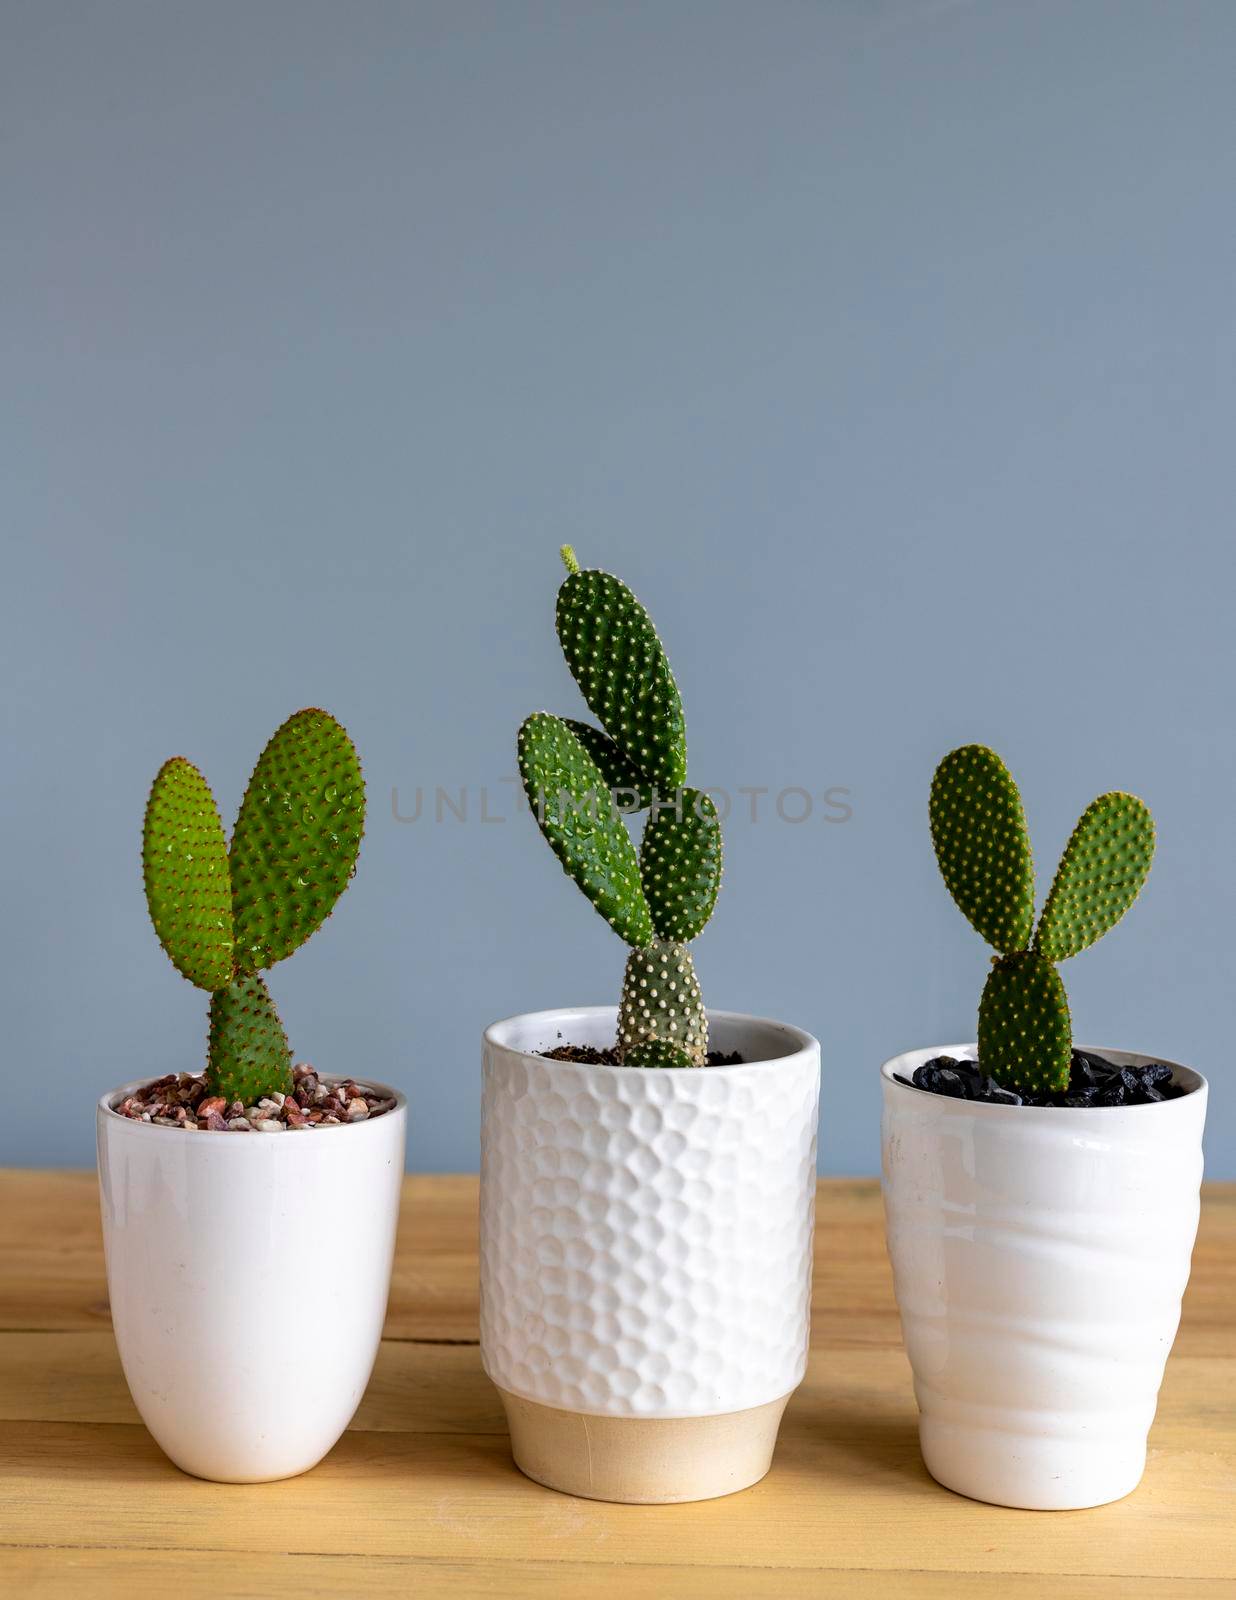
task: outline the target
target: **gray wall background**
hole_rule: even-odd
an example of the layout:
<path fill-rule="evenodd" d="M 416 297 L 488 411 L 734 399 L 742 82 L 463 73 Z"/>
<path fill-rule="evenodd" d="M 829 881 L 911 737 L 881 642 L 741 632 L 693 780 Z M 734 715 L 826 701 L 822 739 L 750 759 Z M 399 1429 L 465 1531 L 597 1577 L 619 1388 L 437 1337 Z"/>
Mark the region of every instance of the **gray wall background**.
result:
<path fill-rule="evenodd" d="M 1236 1177 L 1233 1036 L 1233 545 L 1236 8 L 1225 0 L 833 0 L 352 4 L 7 0 L 0 6 L 3 648 L 7 767 L 0 936 L 6 1078 L 18 1093 L 0 1123 L 0 1162 L 89 1164 L 95 1095 L 125 1079 L 201 1062 L 205 999 L 174 975 L 146 923 L 137 850 L 146 787 L 164 756 L 183 751 L 205 768 L 229 822 L 261 743 L 290 710 L 321 702 L 348 724 L 366 761 L 372 814 L 358 878 L 329 925 L 272 979 L 297 1052 L 326 1068 L 389 1077 L 412 1095 L 411 1165 L 460 1170 L 476 1163 L 478 1032 L 517 1010 L 616 999 L 623 949 L 559 871 L 528 818 L 480 824 L 479 793 L 509 816 L 515 726 L 530 709 L 579 704 L 551 630 L 561 540 L 624 577 L 652 609 L 680 677 L 697 784 L 851 789 L 851 822 L 729 821 L 726 889 L 696 958 L 710 1004 L 794 1020 L 824 1041 L 823 1168 L 866 1173 L 878 1168 L 877 1062 L 899 1048 L 969 1035 L 987 956 L 937 882 L 924 813 L 933 761 L 959 741 L 994 743 L 1022 781 L 1044 880 L 1083 805 L 1107 786 L 1141 792 L 1160 820 L 1159 860 L 1135 915 L 1066 970 L 1079 1039 L 1172 1054 L 1214 1076 L 1210 1172 Z M 470 789 L 469 821 L 432 822 L 433 786 Z M 390 796 L 411 812 L 421 785 L 431 818 L 398 824 Z"/>

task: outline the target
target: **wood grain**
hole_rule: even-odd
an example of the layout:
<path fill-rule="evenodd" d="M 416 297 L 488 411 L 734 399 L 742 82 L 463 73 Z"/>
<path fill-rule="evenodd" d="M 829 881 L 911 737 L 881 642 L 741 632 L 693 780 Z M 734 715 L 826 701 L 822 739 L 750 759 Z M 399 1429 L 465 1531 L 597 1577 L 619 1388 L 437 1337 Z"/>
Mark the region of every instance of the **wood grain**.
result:
<path fill-rule="evenodd" d="M 1236 1256 L 1236 1186 L 1209 1186 L 1177 1353 L 1169 1364 L 1143 1487 L 1126 1501 L 1090 1512 L 1039 1515 L 979 1506 L 937 1488 L 918 1458 L 914 1406 L 884 1254 L 877 1184 L 831 1181 L 821 1184 L 812 1354 L 806 1381 L 789 1406 L 772 1474 L 749 1493 L 697 1506 L 630 1508 L 578 1501 L 538 1488 L 512 1469 L 500 1405 L 481 1370 L 475 1331 L 476 1179 L 408 1178 L 387 1333 L 369 1390 L 348 1433 L 319 1469 L 295 1481 L 252 1487 L 210 1485 L 187 1478 L 168 1463 L 141 1426 L 125 1386 L 108 1324 L 93 1174 L 0 1172 L 0 1543 L 0 1593 L 35 1596 L 314 1596 L 609 1596 L 712 1600 L 752 1596 L 956 1597 L 1087 1596 L 1236 1596 L 1236 1310 L 1230 1285 Z"/>
<path fill-rule="evenodd" d="M 253 1551 L 221 1577 L 218 1557 L 189 1560 L 179 1550 L 0 1550 L 0 1592 L 32 1600 L 89 1600 L 96 1596 L 176 1595 L 178 1600 L 263 1600 L 274 1595 L 294 1595 L 304 1600 L 344 1596 L 357 1600 L 415 1596 L 427 1600 L 546 1600 L 556 1596 L 653 1600 L 902 1600 L 993 1600 L 1042 1600 L 1045 1585 L 1038 1574 L 1006 1574 L 994 1579 L 984 1574 L 900 1572 L 879 1568 L 838 1572 L 735 1567 L 720 1569 L 624 1560 L 604 1568 L 597 1563 L 484 1560 L 477 1562 L 374 1556 L 362 1561 L 351 1558 Z M 1229 1579 L 1077 1577 L 1052 1581 L 1052 1600 L 1225 1600 L 1234 1592 Z"/>

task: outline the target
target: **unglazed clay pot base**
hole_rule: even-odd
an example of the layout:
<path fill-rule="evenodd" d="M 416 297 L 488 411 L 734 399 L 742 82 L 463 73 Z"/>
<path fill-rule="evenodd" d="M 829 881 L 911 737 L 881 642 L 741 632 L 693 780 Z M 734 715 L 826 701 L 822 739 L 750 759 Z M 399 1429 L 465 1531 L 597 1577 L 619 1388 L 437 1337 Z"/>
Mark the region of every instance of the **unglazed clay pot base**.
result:
<path fill-rule="evenodd" d="M 525 1475 L 546 1487 L 578 1497 L 628 1504 L 662 1504 L 701 1501 L 735 1493 L 758 1483 L 769 1471 L 779 1426 L 789 1395 L 760 1406 L 721 1415 L 685 1418 L 634 1418 L 598 1416 L 551 1407 L 499 1389 L 508 1420 L 515 1463 Z"/>
<path fill-rule="evenodd" d="M 615 1036 L 615 1008 L 595 1007 L 527 1014 L 495 1024 L 486 1031 L 483 1058 L 480 1233 L 480 1336 L 483 1367 L 504 1397 L 517 1465 L 540 1484 L 586 1498 L 638 1504 L 710 1499 L 745 1489 L 766 1474 L 786 1398 L 803 1379 L 808 1351 L 820 1048 L 810 1034 L 764 1019 L 710 1011 L 710 1044 L 743 1059 L 727 1066 L 651 1070 L 549 1059 L 540 1052 L 559 1043 L 607 1047 Z"/>

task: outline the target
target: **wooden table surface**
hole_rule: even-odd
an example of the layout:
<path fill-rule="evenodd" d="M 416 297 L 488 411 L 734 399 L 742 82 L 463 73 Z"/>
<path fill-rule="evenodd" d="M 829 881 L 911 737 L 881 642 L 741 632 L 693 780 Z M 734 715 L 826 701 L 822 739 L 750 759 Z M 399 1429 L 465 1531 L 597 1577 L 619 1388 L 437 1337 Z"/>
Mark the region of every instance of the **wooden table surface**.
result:
<path fill-rule="evenodd" d="M 527 1481 L 511 1465 L 502 1412 L 478 1359 L 474 1177 L 408 1178 L 389 1316 L 373 1380 L 350 1430 L 317 1470 L 297 1479 L 260 1486 L 209 1485 L 179 1473 L 144 1432 L 127 1392 L 110 1330 L 94 1174 L 0 1171 L 0 1595 L 90 1599 L 113 1596 L 236 1597 L 409 1595 L 547 1600 L 588 1595 L 664 1600 L 816 1596 L 895 1597 L 1170 1596 L 1180 1600 L 1236 1594 L 1236 1185 L 1209 1186 L 1180 1335 L 1167 1372 L 1143 1486 L 1125 1501 L 1089 1512 L 1032 1514 L 977 1505 L 934 1486 L 920 1463 L 909 1371 L 901 1349 L 875 1182 L 827 1181 L 821 1184 L 811 1364 L 804 1385 L 791 1402 L 770 1476 L 750 1491 L 718 1501 L 675 1507 L 618 1507 L 561 1496 Z M 301 1350 L 285 1352 L 291 1370 L 312 1359 L 312 1329 Z"/>

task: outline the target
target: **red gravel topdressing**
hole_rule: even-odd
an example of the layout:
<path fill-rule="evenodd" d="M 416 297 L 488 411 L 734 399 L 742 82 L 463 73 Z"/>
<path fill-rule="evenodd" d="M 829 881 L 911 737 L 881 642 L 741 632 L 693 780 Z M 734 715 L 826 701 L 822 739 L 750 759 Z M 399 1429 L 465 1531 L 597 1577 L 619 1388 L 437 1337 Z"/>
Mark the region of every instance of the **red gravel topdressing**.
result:
<path fill-rule="evenodd" d="M 311 1066 L 302 1063 L 293 1068 L 294 1090 L 291 1095 L 275 1094 L 247 1107 L 209 1094 L 203 1075 L 170 1073 L 128 1095 L 114 1107 L 116 1113 L 132 1120 L 190 1130 L 248 1132 L 274 1132 L 306 1130 L 367 1120 L 393 1109 L 396 1101 L 348 1078 L 333 1082 L 321 1079 Z"/>

